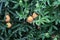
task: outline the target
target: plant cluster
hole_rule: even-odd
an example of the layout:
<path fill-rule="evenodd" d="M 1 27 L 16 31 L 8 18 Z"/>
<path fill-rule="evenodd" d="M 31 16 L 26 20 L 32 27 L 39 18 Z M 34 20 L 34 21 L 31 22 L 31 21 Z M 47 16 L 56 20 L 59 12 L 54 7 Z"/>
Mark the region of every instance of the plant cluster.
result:
<path fill-rule="evenodd" d="M 60 40 L 60 0 L 0 0 L 0 40 Z"/>

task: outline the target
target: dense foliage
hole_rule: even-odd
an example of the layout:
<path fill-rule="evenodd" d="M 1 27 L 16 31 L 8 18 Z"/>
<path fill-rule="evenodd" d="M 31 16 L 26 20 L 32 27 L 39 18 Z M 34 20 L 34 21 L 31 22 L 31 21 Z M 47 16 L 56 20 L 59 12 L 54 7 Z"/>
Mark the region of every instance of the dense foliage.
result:
<path fill-rule="evenodd" d="M 60 0 L 0 0 L 0 40 L 60 40 Z M 32 23 L 29 23 L 25 20 L 27 20 L 28 16 L 31 16 L 34 12 L 39 16 L 35 18 Z M 8 28 L 6 24 L 5 19 L 6 14 L 9 14 L 10 16 L 10 20 L 11 18 L 10 23 L 12 24 L 11 28 Z"/>

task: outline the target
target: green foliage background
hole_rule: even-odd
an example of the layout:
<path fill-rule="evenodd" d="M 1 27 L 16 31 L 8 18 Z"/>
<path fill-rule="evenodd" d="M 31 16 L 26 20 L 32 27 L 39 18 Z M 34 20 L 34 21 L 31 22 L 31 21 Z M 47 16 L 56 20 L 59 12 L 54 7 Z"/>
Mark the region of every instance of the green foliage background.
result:
<path fill-rule="evenodd" d="M 60 0 L 0 0 L 0 40 L 60 40 Z M 7 26 L 5 22 L 4 23 L 5 18 L 5 14 L 8 14 L 5 12 L 9 12 L 11 19 L 12 27 L 11 28 L 7 28 Z M 26 20 L 28 16 L 33 14 L 33 12 L 35 12 L 39 15 L 31 24 L 27 22 L 26 21 Z"/>

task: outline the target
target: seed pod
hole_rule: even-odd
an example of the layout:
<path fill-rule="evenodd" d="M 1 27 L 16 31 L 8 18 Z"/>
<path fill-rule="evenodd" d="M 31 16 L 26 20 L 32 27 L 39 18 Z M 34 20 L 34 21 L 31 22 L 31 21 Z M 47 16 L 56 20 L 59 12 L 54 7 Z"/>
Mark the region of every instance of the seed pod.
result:
<path fill-rule="evenodd" d="M 7 24 L 7 28 L 11 28 L 12 24 L 8 22 Z"/>
<path fill-rule="evenodd" d="M 9 22 L 10 20 L 10 16 L 8 15 L 6 15 L 6 19 L 5 22 Z"/>
<path fill-rule="evenodd" d="M 38 16 L 35 12 L 34 12 L 32 16 L 34 19 Z"/>
<path fill-rule="evenodd" d="M 32 15 L 31 17 L 30 15 L 27 19 L 27 20 L 28 23 L 32 23 L 33 21 Z"/>

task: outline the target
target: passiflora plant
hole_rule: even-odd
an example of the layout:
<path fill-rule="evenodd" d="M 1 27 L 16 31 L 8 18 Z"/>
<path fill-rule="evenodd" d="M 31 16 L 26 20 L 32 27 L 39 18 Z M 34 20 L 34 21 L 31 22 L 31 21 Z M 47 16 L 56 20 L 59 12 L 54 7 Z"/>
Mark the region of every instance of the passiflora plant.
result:
<path fill-rule="evenodd" d="M 60 0 L 0 0 L 0 40 L 60 40 Z"/>

